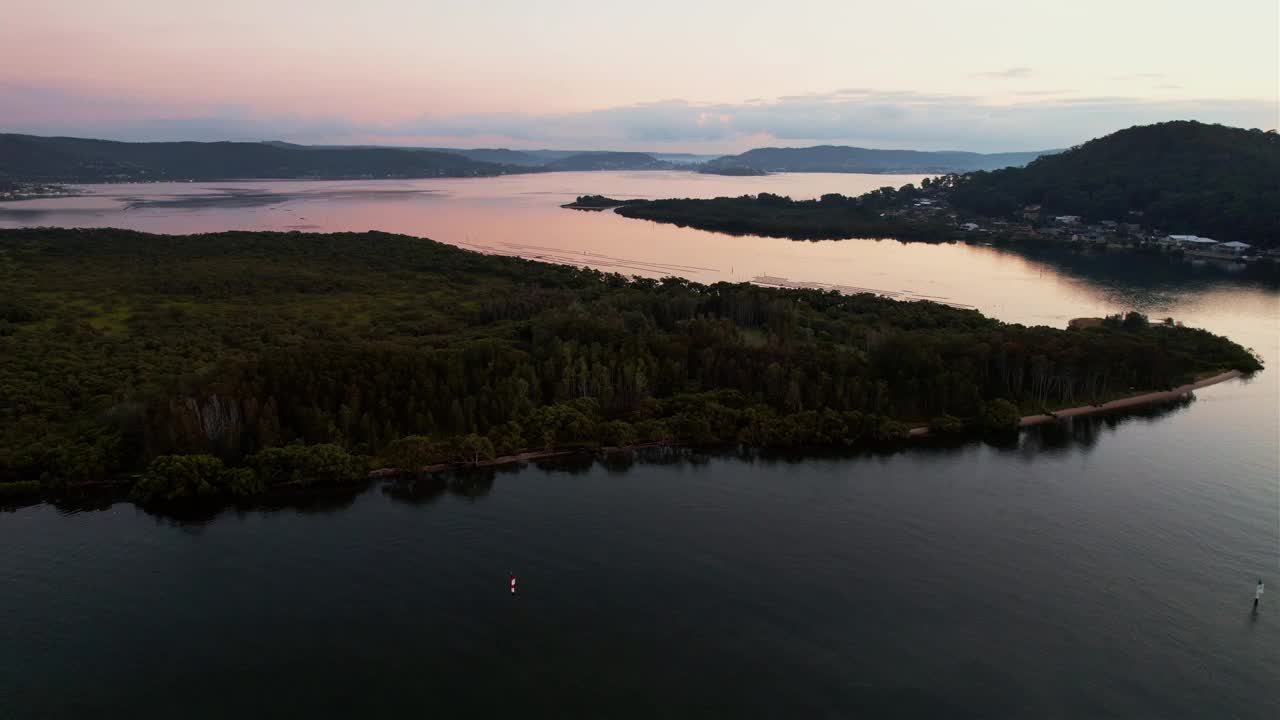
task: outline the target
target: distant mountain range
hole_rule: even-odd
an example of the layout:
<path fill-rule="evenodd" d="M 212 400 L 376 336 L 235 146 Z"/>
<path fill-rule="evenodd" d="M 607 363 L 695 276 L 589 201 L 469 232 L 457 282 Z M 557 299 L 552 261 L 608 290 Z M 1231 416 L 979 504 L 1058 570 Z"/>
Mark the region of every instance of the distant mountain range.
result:
<path fill-rule="evenodd" d="M 1044 154 L 1058 152 L 1054 150 L 984 154 L 958 151 L 883 150 L 844 146 L 824 145 L 804 148 L 761 148 L 734 155 L 717 158 L 705 164 L 700 171 L 714 174 L 745 175 L 775 172 L 886 173 L 919 173 L 940 174 L 959 173 L 1024 165 Z"/>
<path fill-rule="evenodd" d="M 474 161 L 494 163 L 525 168 L 537 168 L 546 164 L 551 159 L 539 155 L 537 150 L 532 152 L 497 148 L 493 149 L 468 149 L 428 148 L 433 152 L 449 153 L 462 156 Z"/>
<path fill-rule="evenodd" d="M 458 154 L 473 160 L 534 168 L 548 168 L 569 166 L 573 169 L 666 169 L 706 162 L 719 156 L 687 153 L 653 153 L 598 151 L 475 149 L 430 148 L 435 151 Z"/>
<path fill-rule="evenodd" d="M 247 179 L 404 178 L 491 176 L 528 171 L 524 168 L 477 161 L 455 154 L 433 151 L 410 151 L 392 148 L 318 148 L 280 143 L 224 142 L 181 142 L 133 143 L 71 138 L 0 134 L 0 180 L 85 183 L 131 181 Z"/>
<path fill-rule="evenodd" d="M 680 153 L 656 155 L 636 152 L 429 148 L 365 146 L 307 146 L 277 141 L 259 142 L 171 142 L 139 143 L 63 137 L 0 134 L 0 181 L 70 183 L 253 179 L 327 179 L 469 177 L 558 171 L 631 170 L 675 169 L 710 158 Z"/>
<path fill-rule="evenodd" d="M 590 152 L 572 155 L 549 163 L 545 166 L 548 170 L 557 171 L 633 170 L 649 170 L 670 169 L 674 167 L 672 163 L 661 161 L 648 154 L 635 152 Z"/>
<path fill-rule="evenodd" d="M 715 174 L 748 175 L 775 172 L 954 173 L 1024 164 L 1042 153 L 1005 153 L 929 152 L 826 146 L 807 148 L 764 148 L 724 157 L 691 154 L 594 151 L 429 148 L 370 146 L 311 146 L 280 142 L 169 142 L 141 143 L 0 133 L 0 180 L 17 182 L 80 183 L 194 180 L 411 178 L 492 176 L 518 173 L 568 171 L 696 169 Z"/>

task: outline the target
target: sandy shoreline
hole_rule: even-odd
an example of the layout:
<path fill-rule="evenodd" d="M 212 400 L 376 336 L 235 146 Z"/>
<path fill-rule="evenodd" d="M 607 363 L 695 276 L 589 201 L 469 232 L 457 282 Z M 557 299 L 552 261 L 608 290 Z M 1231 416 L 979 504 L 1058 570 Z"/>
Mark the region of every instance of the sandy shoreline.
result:
<path fill-rule="evenodd" d="M 1237 370 L 1231 370 L 1166 391 L 1154 392 L 1117 399 L 1097 406 L 1089 405 L 1066 409 L 1047 414 L 1024 416 L 1019 423 L 1019 427 L 1028 427 L 1067 418 L 1094 415 L 1151 404 L 1176 400 L 1196 390 L 1240 377 L 1243 373 Z"/>
<path fill-rule="evenodd" d="M 1060 410 L 1053 413 L 1023 416 L 1018 424 L 1020 428 L 1029 427 L 1068 418 L 1096 415 L 1157 403 L 1175 400 L 1199 389 L 1240 377 L 1244 374 L 1237 370 L 1231 370 L 1165 391 L 1145 393 L 1118 399 L 1099 405 L 1087 405 Z M 440 463 L 421 468 L 419 472 L 425 474 L 464 469 L 492 467 L 573 455 L 587 452 L 608 454 L 670 445 L 662 442 L 651 442 L 623 447 L 607 447 L 590 450 L 547 450 L 526 452 L 515 455 L 499 457 L 474 463 Z M 369 479 L 384 479 L 410 474 L 394 468 L 380 468 L 369 472 Z M 926 426 L 912 428 L 908 433 L 911 438 L 927 437 L 931 430 Z"/>
<path fill-rule="evenodd" d="M 1020 428 L 1034 426 L 1069 418 L 1103 414 L 1158 403 L 1176 400 L 1196 390 L 1240 377 L 1244 374 L 1237 370 L 1224 372 L 1166 391 L 1145 393 L 1118 399 L 1099 405 L 1088 405 L 1065 409 L 1053 413 L 1023 416 L 1018 424 Z M 649 448 L 673 446 L 665 442 L 648 442 L 622 447 L 611 446 L 591 449 L 557 449 L 528 451 L 514 455 L 502 456 L 476 463 L 438 463 L 421 468 L 418 473 L 427 474 L 479 468 L 489 468 L 585 454 L 614 454 Z M 128 487 L 133 480 L 112 480 L 79 483 L 70 488 L 79 491 Z M 371 481 L 387 480 L 414 474 L 399 469 L 383 467 L 369 471 L 367 478 Z M 931 435 L 928 426 L 912 427 L 907 435 L 911 439 L 919 439 Z"/>
<path fill-rule="evenodd" d="M 1048 414 L 1039 414 L 1023 416 L 1018 424 L 1020 428 L 1030 427 L 1069 418 L 1096 415 L 1179 399 L 1195 390 L 1237 378 L 1243 375 L 1239 370 L 1231 370 L 1166 391 L 1152 392 L 1121 398 L 1099 405 L 1086 405 L 1061 410 Z M 930 433 L 929 426 L 913 427 L 909 433 L 911 437 L 927 437 Z"/>

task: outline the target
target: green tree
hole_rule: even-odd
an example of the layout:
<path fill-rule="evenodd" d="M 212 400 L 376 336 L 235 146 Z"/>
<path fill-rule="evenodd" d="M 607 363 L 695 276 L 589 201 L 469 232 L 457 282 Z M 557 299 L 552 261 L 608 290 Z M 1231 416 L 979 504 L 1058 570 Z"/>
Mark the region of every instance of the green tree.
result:
<path fill-rule="evenodd" d="M 443 454 L 439 446 L 428 438 L 421 436 L 409 436 L 394 441 L 384 452 L 383 459 L 394 468 L 402 471 L 420 474 L 424 467 L 440 462 L 444 459 Z"/>
<path fill-rule="evenodd" d="M 487 437 L 472 433 L 457 439 L 453 455 L 463 462 L 473 465 L 478 465 L 483 461 L 492 460 L 495 456 L 495 450 L 493 444 Z"/>
<path fill-rule="evenodd" d="M 982 411 L 981 420 L 983 431 L 990 436 L 1002 436 L 1017 432 L 1021 419 L 1021 414 L 1016 405 L 1003 398 L 998 398 L 984 405 Z"/>
<path fill-rule="evenodd" d="M 164 502 L 186 499 L 215 497 L 225 490 L 222 484 L 224 467 L 220 459 L 207 455 L 167 455 L 155 458 L 148 466 L 145 475 L 131 488 L 131 498 L 142 503 Z"/>

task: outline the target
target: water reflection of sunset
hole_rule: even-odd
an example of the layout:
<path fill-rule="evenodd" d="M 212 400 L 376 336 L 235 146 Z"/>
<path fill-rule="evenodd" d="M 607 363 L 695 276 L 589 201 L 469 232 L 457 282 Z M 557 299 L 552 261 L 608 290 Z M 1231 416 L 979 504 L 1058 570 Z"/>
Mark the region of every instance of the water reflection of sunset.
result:
<path fill-rule="evenodd" d="M 1276 294 L 1225 282 L 1138 282 L 1132 277 L 1109 278 L 1083 259 L 1078 269 L 984 246 L 867 240 L 809 242 L 751 236 L 732 236 L 625 218 L 609 212 L 572 211 L 558 207 L 582 194 L 602 194 L 620 198 L 711 197 L 767 192 L 809 199 L 831 191 L 854 195 L 882 186 L 918 182 L 921 176 L 838 174 L 778 174 L 761 177 L 730 177 L 681 172 L 597 172 L 517 175 L 493 178 L 372 181 L 173 183 L 91 186 L 86 196 L 10 203 L 0 213 L 0 225 L 118 226 L 153 232 L 185 233 L 237 229 L 360 231 L 372 229 L 410 234 L 483 251 L 595 267 L 606 271 L 655 277 L 678 275 L 702 282 L 750 281 L 759 276 L 783 277 L 789 282 L 862 289 L 905 299 L 932 299 L 976 308 L 1001 320 L 1063 327 L 1071 317 L 1097 315 L 1135 307 L 1158 317 L 1167 315 L 1225 332 L 1263 349 L 1276 345 L 1274 336 L 1259 336 L 1259 322 L 1241 322 L 1241 318 L 1277 317 Z"/>

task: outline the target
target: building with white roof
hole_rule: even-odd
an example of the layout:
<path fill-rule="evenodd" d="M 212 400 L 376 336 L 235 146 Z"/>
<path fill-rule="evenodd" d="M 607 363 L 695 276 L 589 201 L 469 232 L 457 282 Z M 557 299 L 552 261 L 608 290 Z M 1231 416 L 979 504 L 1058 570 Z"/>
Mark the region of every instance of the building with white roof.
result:
<path fill-rule="evenodd" d="M 1198 249 L 1205 249 L 1217 245 L 1218 241 L 1209 238 L 1201 237 L 1194 235 L 1168 235 L 1167 241 L 1174 244 L 1185 246 L 1194 247 Z"/>
<path fill-rule="evenodd" d="M 1216 248 L 1227 251 L 1235 255 L 1241 255 L 1248 251 L 1252 246 L 1249 244 L 1237 241 L 1232 241 L 1230 242 L 1222 243 Z"/>

